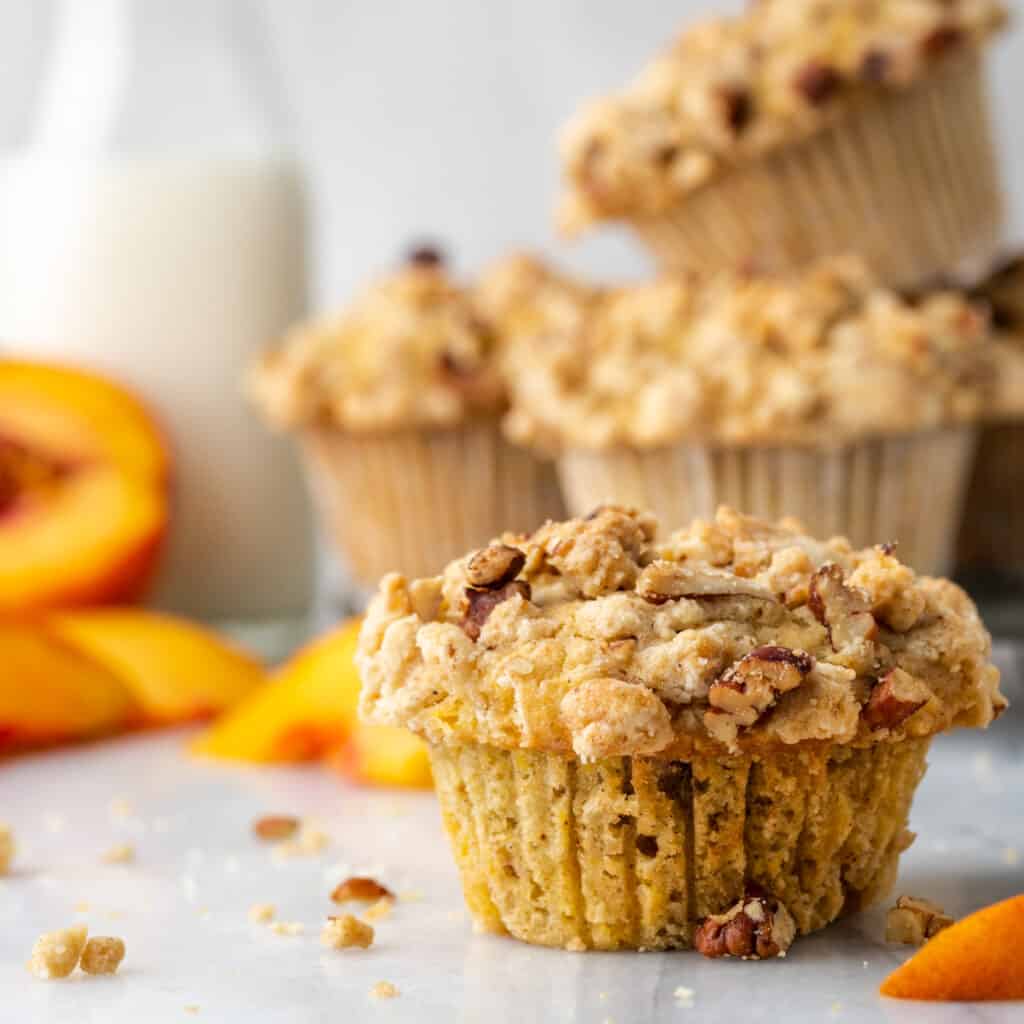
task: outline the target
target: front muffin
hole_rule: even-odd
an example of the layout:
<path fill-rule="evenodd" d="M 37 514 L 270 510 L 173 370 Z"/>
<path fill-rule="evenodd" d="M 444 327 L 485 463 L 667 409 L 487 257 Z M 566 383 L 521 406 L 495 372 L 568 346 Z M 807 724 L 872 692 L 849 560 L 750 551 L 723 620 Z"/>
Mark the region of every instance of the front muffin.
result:
<path fill-rule="evenodd" d="M 253 373 L 253 391 L 269 420 L 278 427 L 298 431 L 312 482 L 328 530 L 364 585 L 373 586 L 385 571 L 398 568 L 413 575 L 434 572 L 469 546 L 481 543 L 511 522 L 519 529 L 530 529 L 561 510 L 561 499 L 551 465 L 505 443 L 498 425 L 507 401 L 502 370 L 502 338 L 477 305 L 473 287 L 455 282 L 437 251 L 422 247 L 412 252 L 405 266 L 374 283 L 341 314 L 295 327 L 279 346 L 265 354 Z"/>
<path fill-rule="evenodd" d="M 405 725 L 428 740 L 444 819 L 462 872 L 466 900 L 481 925 L 534 943 L 580 949 L 699 947 L 708 952 L 767 957 L 783 951 L 795 932 L 807 933 L 886 893 L 894 878 L 899 854 L 912 840 L 906 821 L 932 735 L 955 726 L 986 726 L 1005 705 L 989 655 L 989 638 L 966 595 L 948 581 L 918 578 L 885 548 L 854 551 L 844 540 L 813 541 L 790 522 L 770 525 L 727 510 L 658 541 L 651 517 L 611 506 L 582 519 L 547 524 L 531 536 L 509 535 L 427 580 L 386 577 L 364 623 L 358 659 L 363 678 L 362 713 L 372 722 Z"/>

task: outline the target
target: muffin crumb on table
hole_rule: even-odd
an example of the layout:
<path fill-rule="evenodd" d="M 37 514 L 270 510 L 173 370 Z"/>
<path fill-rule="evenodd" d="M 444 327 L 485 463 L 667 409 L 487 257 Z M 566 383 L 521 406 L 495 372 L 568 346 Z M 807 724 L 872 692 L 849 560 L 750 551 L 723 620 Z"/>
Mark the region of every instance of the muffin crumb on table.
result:
<path fill-rule="evenodd" d="M 67 977 L 76 969 L 86 944 L 88 930 L 85 925 L 77 925 L 69 928 L 42 934 L 35 942 L 28 965 L 29 971 L 36 977 L 42 980 L 62 979 Z"/>
<path fill-rule="evenodd" d="M 82 952 L 79 966 L 84 972 L 91 975 L 110 975 L 115 974 L 125 955 L 125 944 L 121 938 L 105 936 L 101 937 L 90 937 L 87 941 Z"/>
<path fill-rule="evenodd" d="M 0 822 L 0 876 L 7 875 L 10 871 L 14 859 L 16 847 L 13 830 L 6 824 Z"/>
<path fill-rule="evenodd" d="M 376 933 L 371 925 L 349 914 L 336 916 L 329 916 L 322 930 L 321 941 L 324 946 L 339 950 L 351 948 L 368 949 L 372 944 Z"/>

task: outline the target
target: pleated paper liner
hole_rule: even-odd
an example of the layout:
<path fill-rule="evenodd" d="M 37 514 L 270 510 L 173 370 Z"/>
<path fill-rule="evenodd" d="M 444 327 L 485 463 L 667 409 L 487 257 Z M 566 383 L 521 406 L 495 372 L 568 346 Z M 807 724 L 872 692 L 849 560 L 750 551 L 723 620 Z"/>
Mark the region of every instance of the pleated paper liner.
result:
<path fill-rule="evenodd" d="M 537 944 L 578 949 L 689 948 L 699 919 L 723 911 L 742 896 L 746 882 L 756 882 L 786 905 L 802 934 L 821 928 L 845 913 L 885 897 L 894 882 L 914 790 L 924 773 L 929 738 L 855 749 L 837 745 L 773 754 L 759 761 L 734 756 L 688 762 L 619 757 L 587 765 L 542 752 L 469 745 L 430 748 L 442 816 L 460 868 L 467 904 L 481 927 Z"/>
<path fill-rule="evenodd" d="M 646 450 L 619 448 L 602 451 L 575 449 L 562 453 L 558 469 L 571 515 L 585 515 L 600 504 L 615 503 L 654 511 L 665 532 L 685 526 L 695 518 L 710 518 L 721 504 L 770 520 L 791 516 L 800 520 L 812 536 L 846 535 L 856 547 L 897 541 L 899 558 L 924 574 L 946 575 L 952 568 L 956 537 L 976 440 L 974 428 L 957 427 L 944 430 L 862 441 L 834 449 L 787 447 L 718 447 L 696 443 Z"/>
<path fill-rule="evenodd" d="M 482 545 L 505 530 L 531 531 L 550 518 L 561 518 L 565 513 L 553 466 L 505 442 L 495 421 L 481 421 L 450 430 L 400 432 L 370 436 L 323 428 L 306 432 L 303 442 L 309 478 L 326 531 L 360 583 L 371 588 L 386 572 L 399 571 L 411 577 L 435 575 L 450 561 Z"/>
<path fill-rule="evenodd" d="M 916 84 L 902 90 L 881 91 L 857 101 L 832 124 L 811 137 L 732 170 L 691 195 L 666 214 L 634 225 L 665 269 L 709 271 L 751 266 L 768 271 L 791 271 L 843 253 L 859 253 L 885 284 L 912 288 L 953 273 L 973 281 L 988 270 L 1000 242 L 1004 208 L 988 110 L 982 55 L 973 51 L 948 58 Z"/>

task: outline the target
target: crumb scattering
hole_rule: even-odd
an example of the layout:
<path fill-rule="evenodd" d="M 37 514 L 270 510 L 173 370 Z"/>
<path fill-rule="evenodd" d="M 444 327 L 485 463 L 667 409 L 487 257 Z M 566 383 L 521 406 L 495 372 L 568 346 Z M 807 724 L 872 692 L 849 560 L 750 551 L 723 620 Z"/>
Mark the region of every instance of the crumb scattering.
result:
<path fill-rule="evenodd" d="M 329 917 L 321 933 L 321 941 L 324 946 L 338 950 L 352 948 L 368 948 L 372 945 L 375 934 L 373 927 L 351 915 L 341 915 Z"/>
<path fill-rule="evenodd" d="M 685 1008 L 691 1008 L 694 1004 L 695 989 L 684 986 L 678 986 L 674 991 L 673 995 L 679 1005 Z"/>
<path fill-rule="evenodd" d="M 370 997 L 377 999 L 388 999 L 397 997 L 400 993 L 396 986 L 389 982 L 383 980 L 376 983 L 370 990 Z"/>
<path fill-rule="evenodd" d="M 136 854 L 134 846 L 129 843 L 119 843 L 110 847 L 103 855 L 102 859 L 104 863 L 111 864 L 125 864 L 134 862 Z"/>
<path fill-rule="evenodd" d="M 276 906 L 270 903 L 258 903 L 251 906 L 248 912 L 249 920 L 255 923 L 259 923 L 264 924 L 272 922 L 276 916 Z"/>
<path fill-rule="evenodd" d="M 303 821 L 296 836 L 276 844 L 273 849 L 273 856 L 276 861 L 282 861 L 300 857 L 308 857 L 320 855 L 329 845 L 330 839 L 326 833 L 314 825 Z"/>
<path fill-rule="evenodd" d="M 112 975 L 116 972 L 125 955 L 125 944 L 119 937 L 97 936 L 88 939 L 82 952 L 80 962 L 81 969 L 89 975 Z"/>
<path fill-rule="evenodd" d="M 65 978 L 73 972 L 79 961 L 86 943 L 88 928 L 84 925 L 77 925 L 72 927 L 42 934 L 35 942 L 28 965 L 29 971 L 36 977 L 43 980 Z"/>
<path fill-rule="evenodd" d="M 252 827 L 253 834 L 260 839 L 270 841 L 280 841 L 289 839 L 296 835 L 300 827 L 300 821 L 297 817 L 282 815 L 267 815 L 254 820 Z"/>
<path fill-rule="evenodd" d="M 131 802 L 125 798 L 122 797 L 112 798 L 108 806 L 109 814 L 111 818 L 122 820 L 131 817 L 134 813 L 134 808 Z"/>
<path fill-rule="evenodd" d="M 8 874 L 14 857 L 15 849 L 14 835 L 12 829 L 6 824 L 0 823 L 0 876 Z"/>
<path fill-rule="evenodd" d="M 369 906 L 362 914 L 363 919 L 370 922 L 381 920 L 389 916 L 394 906 L 394 899 L 390 896 L 385 896 Z"/>
<path fill-rule="evenodd" d="M 304 925 L 300 922 L 292 922 L 274 921 L 269 924 L 269 928 L 274 934 L 291 937 L 301 935 L 304 931 Z"/>

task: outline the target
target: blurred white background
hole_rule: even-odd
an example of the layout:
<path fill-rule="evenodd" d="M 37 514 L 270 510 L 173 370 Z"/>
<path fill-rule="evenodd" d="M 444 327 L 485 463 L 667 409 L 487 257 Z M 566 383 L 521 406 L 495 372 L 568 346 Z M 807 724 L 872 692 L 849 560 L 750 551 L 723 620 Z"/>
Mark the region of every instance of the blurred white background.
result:
<path fill-rule="evenodd" d="M 550 224 L 559 181 L 556 142 L 559 127 L 581 100 L 622 83 L 691 16 L 741 6 L 726 0 L 518 0 L 514 3 L 485 0 L 251 0 L 264 6 L 295 118 L 295 143 L 308 164 L 313 186 L 316 269 L 313 300 L 318 306 L 341 300 L 368 274 L 391 263 L 412 237 L 439 239 L 466 269 L 493 258 L 509 245 L 541 247 L 576 267 L 602 273 L 633 274 L 644 271 L 645 261 L 626 239 L 613 231 L 561 249 Z M 6 99 L 0 102 L 0 138 L 16 138 L 29 103 L 51 26 L 48 0 L 0 0 Z M 1024 238 L 1024 131 L 1019 130 L 1019 101 L 1024 89 L 1024 30 L 1005 36 L 994 48 L 991 77 L 1012 213 L 1008 239 Z"/>

